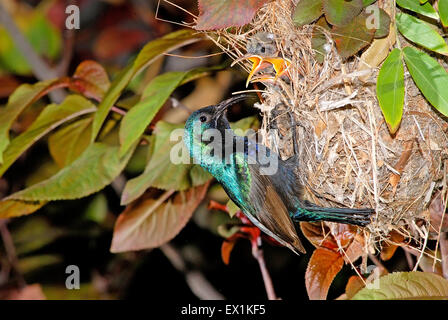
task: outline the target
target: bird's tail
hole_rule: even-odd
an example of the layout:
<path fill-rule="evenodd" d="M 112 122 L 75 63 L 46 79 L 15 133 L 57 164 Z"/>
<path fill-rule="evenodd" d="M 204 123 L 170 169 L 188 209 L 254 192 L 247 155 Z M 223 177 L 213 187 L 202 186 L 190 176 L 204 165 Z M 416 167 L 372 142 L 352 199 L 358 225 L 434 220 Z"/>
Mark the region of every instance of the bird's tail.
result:
<path fill-rule="evenodd" d="M 326 221 L 363 226 L 368 225 L 371 221 L 371 216 L 375 211 L 369 208 L 358 209 L 342 208 L 326 208 L 317 206 L 307 203 L 308 206 L 301 208 L 291 217 L 294 222 L 307 221 L 311 222 L 320 221 Z"/>

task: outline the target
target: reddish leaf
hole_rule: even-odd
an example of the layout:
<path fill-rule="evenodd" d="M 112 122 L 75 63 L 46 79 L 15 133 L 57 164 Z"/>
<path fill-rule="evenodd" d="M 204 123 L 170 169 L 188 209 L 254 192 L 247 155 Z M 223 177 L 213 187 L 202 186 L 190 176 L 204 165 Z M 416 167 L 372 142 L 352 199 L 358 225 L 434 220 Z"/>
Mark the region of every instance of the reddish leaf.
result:
<path fill-rule="evenodd" d="M 46 298 L 44 294 L 40 285 L 41 284 L 31 284 L 33 285 L 28 285 L 21 289 L 16 289 L 8 290 L 5 292 L 0 292 L 0 295 L 1 299 L 8 300 L 45 300 Z"/>
<path fill-rule="evenodd" d="M 342 26 L 334 26 L 331 32 L 337 48 L 339 54 L 345 59 L 355 54 L 363 48 L 370 44 L 372 42 L 376 30 L 374 28 L 368 29 L 366 23 L 366 14 L 362 14 L 355 17 L 349 24 Z"/>
<path fill-rule="evenodd" d="M 356 261 L 365 252 L 364 247 L 364 239 L 362 235 L 358 234 L 356 234 L 353 240 L 345 251 L 344 257 L 343 257 L 345 262 L 348 263 L 352 263 Z"/>
<path fill-rule="evenodd" d="M 113 26 L 106 29 L 100 33 L 94 46 L 94 52 L 99 59 L 113 59 L 137 49 L 145 42 L 149 40 L 149 34 L 145 31 L 136 29 L 130 30 Z"/>
<path fill-rule="evenodd" d="M 333 236 L 331 234 L 329 228 L 325 224 L 319 223 L 301 222 L 300 224 L 302 232 L 307 239 L 317 248 L 322 247 L 332 250 L 336 250 L 338 247 Z"/>
<path fill-rule="evenodd" d="M 223 241 L 221 249 L 221 256 L 223 261 L 227 266 L 229 263 L 230 255 L 236 243 L 236 241 L 238 237 L 235 237 L 236 235 L 224 241 Z"/>
<path fill-rule="evenodd" d="M 73 76 L 71 83 L 71 88 L 81 93 L 87 97 L 96 99 L 97 101 L 101 100 L 105 92 L 109 89 L 110 83 L 108 76 L 106 72 L 102 66 L 98 63 L 94 61 L 90 60 L 86 60 L 79 64 Z"/>
<path fill-rule="evenodd" d="M 325 300 L 327 296 L 329 288 L 334 278 L 342 268 L 344 263 L 343 257 L 337 252 L 323 248 L 317 248 L 313 253 L 309 262 L 308 265 L 305 276 L 305 282 L 308 295 L 311 300 Z"/>
<path fill-rule="evenodd" d="M 129 205 L 126 209 L 118 218 L 115 225 L 111 248 L 112 253 L 145 249 L 157 247 L 169 241 L 177 235 L 186 224 L 191 217 L 193 213 L 204 197 L 209 184 L 207 183 L 201 186 L 177 193 L 174 198 L 167 200 L 173 192 L 167 191 L 158 199 L 141 199 L 136 201 Z"/>
<path fill-rule="evenodd" d="M 345 292 L 349 300 L 359 291 L 365 286 L 365 283 L 361 280 L 359 276 L 355 275 L 357 276 L 351 276 L 348 281 L 345 290 Z"/>
<path fill-rule="evenodd" d="M 198 30 L 212 30 L 233 27 L 242 26 L 250 22 L 259 8 L 272 0 L 247 0 L 243 1 L 239 0 L 199 0 L 198 3 L 200 13 L 195 28 Z"/>
<path fill-rule="evenodd" d="M 404 240 L 404 236 L 393 230 L 394 231 L 391 231 L 389 235 L 388 240 L 384 241 L 380 255 L 381 259 L 384 261 L 386 261 L 392 258 L 395 252 L 399 246 L 398 244 L 403 242 Z"/>
<path fill-rule="evenodd" d="M 4 75 L 6 76 L 0 76 L 0 98 L 4 98 L 9 96 L 20 84 L 20 83 L 15 77 L 8 75 Z"/>

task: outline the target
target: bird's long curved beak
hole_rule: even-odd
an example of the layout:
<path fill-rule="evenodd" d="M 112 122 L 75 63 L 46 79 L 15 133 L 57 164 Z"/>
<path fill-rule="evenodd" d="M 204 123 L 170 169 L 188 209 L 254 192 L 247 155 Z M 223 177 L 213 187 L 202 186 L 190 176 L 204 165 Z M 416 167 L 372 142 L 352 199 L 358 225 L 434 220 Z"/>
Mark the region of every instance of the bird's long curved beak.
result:
<path fill-rule="evenodd" d="M 234 104 L 244 100 L 250 97 L 250 95 L 245 94 L 241 94 L 232 97 L 219 103 L 215 108 L 215 113 L 214 117 L 216 122 L 225 112 L 228 108 Z"/>

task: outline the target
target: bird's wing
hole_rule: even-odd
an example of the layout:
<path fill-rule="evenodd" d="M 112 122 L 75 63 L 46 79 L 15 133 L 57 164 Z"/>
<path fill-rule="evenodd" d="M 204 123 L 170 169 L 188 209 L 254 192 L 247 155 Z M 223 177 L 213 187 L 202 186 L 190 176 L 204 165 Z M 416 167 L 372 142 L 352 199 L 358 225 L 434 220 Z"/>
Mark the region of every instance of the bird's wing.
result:
<path fill-rule="evenodd" d="M 253 223 L 263 231 L 275 239 L 282 244 L 288 247 L 298 254 L 300 252 L 304 253 L 306 252 L 298 237 L 295 227 L 291 219 L 285 202 L 281 195 L 277 192 L 277 188 L 273 181 L 277 175 L 263 175 L 263 166 L 253 161 L 248 164 L 247 161 L 241 161 L 240 157 L 235 157 L 240 159 L 236 164 L 237 169 L 236 173 L 240 181 L 248 180 L 250 186 L 249 195 L 249 199 L 257 215 L 249 217 Z"/>

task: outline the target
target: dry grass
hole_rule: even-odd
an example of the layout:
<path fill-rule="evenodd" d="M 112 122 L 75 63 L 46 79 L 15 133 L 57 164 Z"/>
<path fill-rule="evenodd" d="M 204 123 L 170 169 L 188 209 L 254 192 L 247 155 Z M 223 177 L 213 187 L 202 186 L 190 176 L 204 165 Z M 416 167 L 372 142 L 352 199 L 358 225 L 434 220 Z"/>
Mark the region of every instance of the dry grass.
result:
<path fill-rule="evenodd" d="M 294 5 L 290 0 L 280 0 L 265 5 L 258 13 L 252 24 L 248 27 L 238 29 L 234 32 L 222 31 L 210 32 L 206 35 L 235 60 L 245 55 L 246 40 L 261 30 L 275 35 L 279 56 L 287 57 L 293 62 L 290 71 L 291 81 L 280 79 L 274 83 L 266 82 L 262 91 L 263 103 L 256 105 L 263 114 L 262 131 L 265 143 L 285 158 L 292 154 L 290 122 L 287 113 L 293 113 L 301 126 L 297 129 L 300 146 L 298 171 L 306 187 L 308 199 L 321 206 L 370 207 L 377 209 L 375 219 L 364 231 L 367 242 L 365 253 L 371 252 L 394 230 L 413 240 L 414 246 L 423 252 L 428 236 L 429 216 L 424 211 L 436 190 L 441 190 L 446 182 L 442 160 L 448 158 L 447 120 L 438 115 L 418 92 L 409 76 L 406 76 L 406 96 L 404 113 L 400 129 L 394 136 L 390 135 L 375 96 L 375 81 L 378 70 L 374 69 L 366 83 L 357 79 L 372 70 L 358 72 L 360 58 L 354 58 L 344 63 L 331 43 L 323 65 L 316 62 L 311 44 L 312 26 L 296 27 L 291 18 Z M 277 119 L 279 133 L 270 130 L 272 122 Z M 241 67 L 248 71 L 250 63 L 242 62 Z"/>

